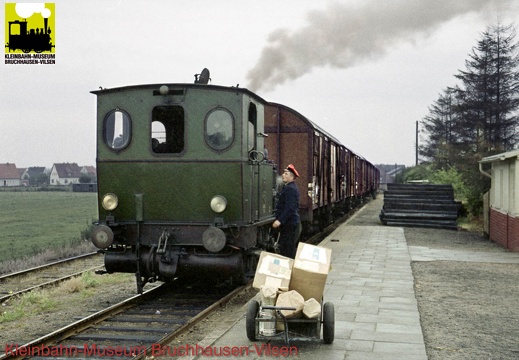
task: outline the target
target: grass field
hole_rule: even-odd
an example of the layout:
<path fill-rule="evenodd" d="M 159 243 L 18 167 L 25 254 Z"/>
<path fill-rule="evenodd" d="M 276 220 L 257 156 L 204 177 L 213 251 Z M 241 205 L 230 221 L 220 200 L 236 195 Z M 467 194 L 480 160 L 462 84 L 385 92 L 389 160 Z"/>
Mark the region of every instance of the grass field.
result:
<path fill-rule="evenodd" d="M 0 262 L 34 255 L 48 249 L 59 248 L 80 241 L 81 232 L 88 228 L 92 222 L 97 219 L 96 193 L 50 192 L 0 192 Z"/>

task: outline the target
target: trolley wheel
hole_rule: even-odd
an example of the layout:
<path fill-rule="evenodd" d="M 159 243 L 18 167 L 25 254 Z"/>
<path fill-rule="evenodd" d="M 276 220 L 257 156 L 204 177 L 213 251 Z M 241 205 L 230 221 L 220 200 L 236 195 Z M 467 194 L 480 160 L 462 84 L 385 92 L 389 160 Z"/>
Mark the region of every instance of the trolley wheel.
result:
<path fill-rule="evenodd" d="M 251 341 L 255 341 L 256 339 L 256 322 L 255 320 L 259 310 L 259 305 L 258 301 L 254 300 L 251 300 L 248 304 L 246 314 L 246 330 L 247 338 Z"/>
<path fill-rule="evenodd" d="M 333 303 L 328 302 L 323 305 L 323 339 L 325 344 L 329 344 L 333 343 L 334 339 L 334 327 L 335 323 L 334 316 L 334 307 Z"/>

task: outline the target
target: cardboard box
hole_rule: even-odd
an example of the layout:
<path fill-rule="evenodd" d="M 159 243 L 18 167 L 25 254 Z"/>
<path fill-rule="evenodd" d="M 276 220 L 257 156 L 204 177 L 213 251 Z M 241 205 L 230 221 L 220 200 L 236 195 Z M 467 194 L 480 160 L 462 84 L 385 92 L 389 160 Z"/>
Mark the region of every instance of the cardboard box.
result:
<path fill-rule="evenodd" d="M 299 243 L 294 263 L 292 270 L 292 274 L 289 287 L 290 290 L 295 290 L 301 294 L 306 301 L 312 298 L 320 302 L 322 301 L 326 280 L 331 267 L 331 249 L 326 248 L 303 243 Z"/>
<path fill-rule="evenodd" d="M 288 288 L 290 281 L 292 269 L 295 260 L 273 253 L 262 251 L 258 263 L 254 279 L 253 286 L 255 289 L 259 289 L 262 285 L 275 288 Z"/>

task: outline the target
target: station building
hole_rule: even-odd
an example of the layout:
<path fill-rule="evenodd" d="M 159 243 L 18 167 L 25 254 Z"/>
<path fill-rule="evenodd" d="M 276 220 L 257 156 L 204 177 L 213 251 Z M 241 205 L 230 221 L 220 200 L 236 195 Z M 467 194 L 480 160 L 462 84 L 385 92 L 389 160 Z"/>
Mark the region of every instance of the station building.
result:
<path fill-rule="evenodd" d="M 491 178 L 491 188 L 489 192 L 487 211 L 484 213 L 489 216 L 485 220 L 485 230 L 491 240 L 513 251 L 519 251 L 519 150 L 512 151 L 491 156 L 484 158 L 480 161 L 480 173 Z"/>

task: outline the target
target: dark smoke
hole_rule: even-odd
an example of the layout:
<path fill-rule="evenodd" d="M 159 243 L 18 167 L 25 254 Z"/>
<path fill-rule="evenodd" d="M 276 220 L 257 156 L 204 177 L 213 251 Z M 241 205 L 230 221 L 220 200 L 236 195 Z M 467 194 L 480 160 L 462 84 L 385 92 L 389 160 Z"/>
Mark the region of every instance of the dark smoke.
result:
<path fill-rule="evenodd" d="M 505 8 L 504 3 L 509 4 L 509 0 L 465 0 L 374 0 L 366 1 L 362 0 L 357 4 L 331 3 L 325 10 L 313 11 L 307 15 L 307 25 L 295 31 L 280 29 L 269 35 L 268 43 L 262 51 L 258 63 L 247 73 L 248 87 L 251 91 L 268 90 L 289 80 L 297 79 L 317 67 L 331 66 L 337 68 L 348 68 L 362 61 L 367 61 L 380 57 L 394 45 L 404 42 L 416 41 L 419 36 L 428 35 L 440 25 L 458 16 L 472 12 L 496 12 L 498 3 L 501 11 Z"/>

